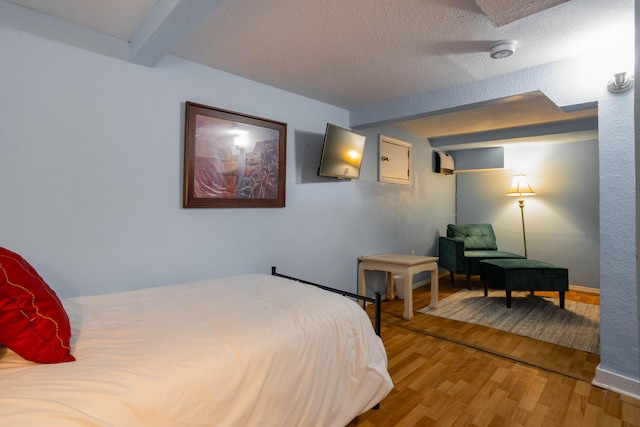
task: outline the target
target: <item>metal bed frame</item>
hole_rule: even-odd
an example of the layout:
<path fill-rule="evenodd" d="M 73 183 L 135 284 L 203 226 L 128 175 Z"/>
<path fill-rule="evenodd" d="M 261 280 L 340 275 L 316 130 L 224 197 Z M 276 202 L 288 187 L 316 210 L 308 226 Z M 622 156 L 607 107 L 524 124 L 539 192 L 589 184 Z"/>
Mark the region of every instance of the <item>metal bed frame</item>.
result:
<path fill-rule="evenodd" d="M 367 302 L 374 304 L 374 329 L 377 336 L 380 337 L 381 323 L 380 324 L 381 312 L 381 292 L 375 292 L 375 298 L 368 297 L 336 289 L 300 279 L 284 275 L 276 272 L 276 266 L 271 266 L 271 275 L 288 279 L 302 283 L 318 287 L 324 290 L 340 294 L 344 296 L 356 299 L 362 301 L 366 304 Z"/>
<path fill-rule="evenodd" d="M 280 277 L 317 287 L 331 292 L 340 294 L 344 296 L 356 299 L 363 302 L 363 306 L 365 306 L 367 302 L 374 304 L 374 329 L 377 336 L 381 338 L 381 325 L 380 321 L 381 317 L 381 292 L 376 292 L 374 298 L 364 296 L 336 289 L 304 280 L 281 274 L 276 272 L 276 266 L 271 266 L 271 274 L 274 276 Z M 378 403 L 371 409 L 380 410 L 380 403 Z"/>

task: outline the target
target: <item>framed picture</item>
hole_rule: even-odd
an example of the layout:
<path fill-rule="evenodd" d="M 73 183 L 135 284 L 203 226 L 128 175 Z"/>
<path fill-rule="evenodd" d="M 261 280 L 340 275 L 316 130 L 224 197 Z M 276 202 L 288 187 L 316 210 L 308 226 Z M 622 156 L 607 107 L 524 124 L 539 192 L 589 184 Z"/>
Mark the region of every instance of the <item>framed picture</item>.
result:
<path fill-rule="evenodd" d="M 286 159 L 286 142 L 287 124 L 188 102 L 186 108 L 183 207 L 188 208 L 213 207 L 226 208 L 285 207 Z"/>

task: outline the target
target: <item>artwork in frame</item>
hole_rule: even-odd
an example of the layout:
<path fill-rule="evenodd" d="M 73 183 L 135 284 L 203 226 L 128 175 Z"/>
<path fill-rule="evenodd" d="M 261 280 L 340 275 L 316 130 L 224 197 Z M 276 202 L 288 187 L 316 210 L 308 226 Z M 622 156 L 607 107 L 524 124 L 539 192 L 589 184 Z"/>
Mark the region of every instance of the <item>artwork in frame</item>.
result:
<path fill-rule="evenodd" d="M 285 207 L 286 161 L 286 141 L 287 125 L 284 123 L 189 102 L 186 102 L 186 111 L 183 204 L 185 208 L 214 207 L 225 208 Z"/>

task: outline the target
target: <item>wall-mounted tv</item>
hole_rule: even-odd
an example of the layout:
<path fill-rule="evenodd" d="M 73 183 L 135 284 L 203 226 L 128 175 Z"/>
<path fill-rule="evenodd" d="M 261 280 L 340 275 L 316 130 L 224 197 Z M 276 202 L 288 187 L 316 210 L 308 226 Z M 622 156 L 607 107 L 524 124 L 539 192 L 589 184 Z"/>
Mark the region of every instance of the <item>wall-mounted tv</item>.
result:
<path fill-rule="evenodd" d="M 360 169 L 365 142 L 365 136 L 344 128 L 328 123 L 327 123 L 321 159 L 320 167 L 318 171 L 318 175 L 328 177 L 332 177 L 342 179 L 358 179 L 360 174 Z"/>

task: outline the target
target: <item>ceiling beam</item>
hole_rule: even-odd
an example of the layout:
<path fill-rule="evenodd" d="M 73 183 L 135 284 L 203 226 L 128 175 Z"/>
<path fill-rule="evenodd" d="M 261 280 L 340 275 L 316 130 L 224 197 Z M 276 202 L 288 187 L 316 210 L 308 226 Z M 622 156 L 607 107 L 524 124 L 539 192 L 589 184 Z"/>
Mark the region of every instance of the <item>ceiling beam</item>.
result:
<path fill-rule="evenodd" d="M 12 28 L 62 43 L 122 60 L 128 60 L 130 51 L 128 42 L 109 35 L 97 32 L 24 7 L 0 0 L 0 24 Z"/>
<path fill-rule="evenodd" d="M 508 24 L 550 8 L 554 7 L 569 0 L 478 0 L 474 1 L 497 28 L 498 27 Z"/>
<path fill-rule="evenodd" d="M 130 62 L 140 65 L 154 67 L 187 35 L 206 17 L 225 0 L 159 0 L 133 35 L 130 42 Z"/>
<path fill-rule="evenodd" d="M 584 118 L 568 121 L 549 123 L 483 132 L 433 138 L 429 138 L 429 142 L 432 147 L 442 149 L 456 147 L 474 147 L 488 143 L 503 144 L 506 142 L 530 142 L 536 140 L 543 140 L 548 139 L 552 136 L 573 134 L 578 138 L 586 136 L 590 139 L 597 138 L 597 134 L 598 124 L 597 117 Z"/>

